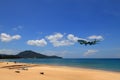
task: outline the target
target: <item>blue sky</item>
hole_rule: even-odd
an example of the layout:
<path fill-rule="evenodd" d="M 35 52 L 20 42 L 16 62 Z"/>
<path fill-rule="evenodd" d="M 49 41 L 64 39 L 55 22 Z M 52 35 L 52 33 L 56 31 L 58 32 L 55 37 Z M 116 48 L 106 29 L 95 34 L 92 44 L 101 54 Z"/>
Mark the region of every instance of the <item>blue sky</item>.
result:
<path fill-rule="evenodd" d="M 31 50 L 42 53 L 43 54 L 52 55 L 56 55 L 68 58 L 120 58 L 120 5 L 120 1 L 118 0 L 0 0 L 0 54 L 6 53 L 7 54 L 15 54 L 21 51 L 26 50 Z M 87 46 L 81 45 L 75 40 L 83 38 L 81 39 L 86 39 L 88 40 L 97 38 L 98 39 L 103 39 L 97 45 Z"/>

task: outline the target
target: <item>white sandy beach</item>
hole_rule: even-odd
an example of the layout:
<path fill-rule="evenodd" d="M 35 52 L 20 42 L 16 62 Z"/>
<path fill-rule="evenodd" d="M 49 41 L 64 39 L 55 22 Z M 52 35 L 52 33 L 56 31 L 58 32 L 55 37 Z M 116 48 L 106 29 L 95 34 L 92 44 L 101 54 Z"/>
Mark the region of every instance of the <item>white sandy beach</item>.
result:
<path fill-rule="evenodd" d="M 99 70 L 90 69 L 82 68 L 66 67 L 62 66 L 58 66 L 44 65 L 27 64 L 23 63 L 18 63 L 16 64 L 12 62 L 9 62 L 7 65 L 7 62 L 0 62 L 0 80 L 120 80 L 120 72 L 114 72 Z M 26 67 L 27 65 L 28 69 L 29 70 L 23 70 L 23 67 Z M 40 74 L 40 72 L 44 72 L 44 75 Z M 15 71 L 19 71 L 20 73 L 15 72 Z"/>

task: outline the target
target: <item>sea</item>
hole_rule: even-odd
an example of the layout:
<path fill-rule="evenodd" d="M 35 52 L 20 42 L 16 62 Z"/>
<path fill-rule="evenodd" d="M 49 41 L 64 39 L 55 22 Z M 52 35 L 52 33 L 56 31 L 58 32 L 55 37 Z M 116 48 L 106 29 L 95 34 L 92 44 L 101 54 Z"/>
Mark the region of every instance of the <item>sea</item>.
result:
<path fill-rule="evenodd" d="M 39 64 L 53 65 L 66 66 L 71 67 L 86 68 L 95 69 L 102 70 L 111 71 L 120 72 L 120 59 L 80 59 L 66 58 L 67 59 L 63 58 L 65 59 L 0 59 L 1 62 L 5 61 L 14 62 L 14 61 L 22 63 L 26 63 Z"/>

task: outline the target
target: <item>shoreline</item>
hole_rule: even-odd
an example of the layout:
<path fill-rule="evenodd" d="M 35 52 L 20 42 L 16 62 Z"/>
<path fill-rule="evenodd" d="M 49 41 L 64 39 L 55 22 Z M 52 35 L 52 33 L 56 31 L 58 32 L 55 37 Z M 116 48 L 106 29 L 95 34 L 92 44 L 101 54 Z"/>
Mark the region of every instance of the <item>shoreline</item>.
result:
<path fill-rule="evenodd" d="M 31 65 L 35 64 L 33 65 L 44 66 L 52 66 L 56 67 L 54 66 L 62 67 L 75 68 L 82 69 L 86 69 L 97 70 L 110 72 L 115 72 L 120 73 L 120 71 L 114 70 L 109 70 L 97 68 L 85 67 L 73 66 L 62 65 L 52 64 L 44 64 L 38 63 L 40 64 L 34 63 L 26 63 L 22 62 L 18 62 L 16 63 L 25 64 L 33 64 Z M 14 63 L 13 61 L 4 61 L 2 62 Z"/>
<path fill-rule="evenodd" d="M 71 67 L 65 66 L 51 65 L 35 64 L 21 63 L 7 62 L 9 63 L 5 62 L 0 62 L 0 75 L 3 77 L 0 77 L 0 80 L 15 80 L 20 78 L 20 80 L 41 80 L 39 79 L 44 80 L 80 80 L 78 79 L 83 80 L 120 80 L 120 72 L 116 72 L 108 71 L 100 70 L 85 68 L 81 68 Z M 43 71 L 44 75 L 40 74 L 41 71 L 42 73 Z M 18 71 L 19 73 L 15 72 Z M 5 77 L 8 76 L 10 77 Z"/>

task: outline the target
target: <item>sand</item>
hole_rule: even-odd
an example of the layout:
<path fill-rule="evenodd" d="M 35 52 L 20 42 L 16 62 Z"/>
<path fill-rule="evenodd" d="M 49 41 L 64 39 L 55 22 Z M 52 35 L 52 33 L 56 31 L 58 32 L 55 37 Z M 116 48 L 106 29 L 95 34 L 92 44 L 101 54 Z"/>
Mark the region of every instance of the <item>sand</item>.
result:
<path fill-rule="evenodd" d="M 8 65 L 7 62 L 0 62 L 0 80 L 120 80 L 120 72 L 114 72 L 99 70 L 90 69 L 82 68 L 78 68 L 70 67 L 60 66 L 44 65 L 31 64 L 19 63 L 8 62 Z M 42 72 L 44 74 L 39 74 Z"/>

